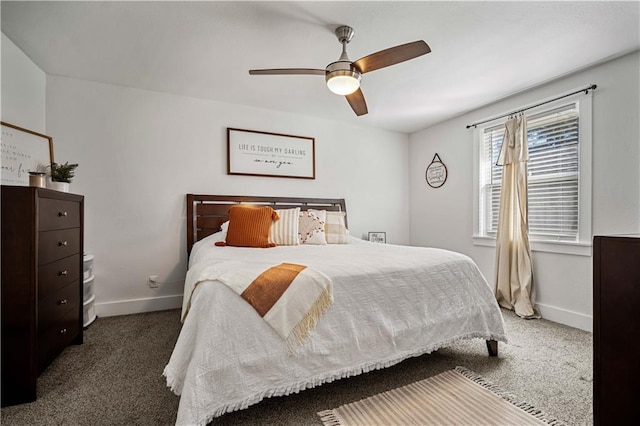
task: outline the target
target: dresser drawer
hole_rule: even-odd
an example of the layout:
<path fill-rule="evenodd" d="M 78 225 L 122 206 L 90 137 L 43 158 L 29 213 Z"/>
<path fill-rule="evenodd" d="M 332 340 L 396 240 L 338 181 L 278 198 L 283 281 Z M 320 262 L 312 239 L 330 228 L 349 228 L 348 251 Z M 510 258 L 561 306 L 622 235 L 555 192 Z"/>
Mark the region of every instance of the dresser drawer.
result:
<path fill-rule="evenodd" d="M 39 214 L 38 225 L 40 231 L 44 231 L 62 229 L 75 228 L 80 226 L 80 204 L 77 202 L 64 200 L 60 200 L 48 198 L 39 198 Z"/>
<path fill-rule="evenodd" d="M 39 328 L 48 327 L 48 324 L 52 324 L 64 317 L 68 312 L 73 310 L 77 315 L 79 311 L 79 294 L 80 290 L 79 285 L 79 281 L 75 281 L 46 298 L 39 301 L 38 314 L 38 324 Z"/>
<path fill-rule="evenodd" d="M 46 324 L 42 324 L 39 328 L 38 335 L 38 373 L 44 371 L 49 364 L 56 358 L 59 353 L 75 339 L 80 331 L 80 325 L 79 312 L 77 305 L 75 310 L 68 312 L 63 316 Z"/>
<path fill-rule="evenodd" d="M 38 297 L 40 300 L 47 297 L 56 291 L 67 285 L 73 281 L 77 281 L 80 276 L 79 268 L 80 254 L 76 254 L 60 260 L 39 267 L 38 272 Z"/>
<path fill-rule="evenodd" d="M 39 260 L 37 264 L 42 265 L 79 253 L 80 245 L 80 228 L 41 232 L 38 235 L 39 238 L 38 249 Z"/>

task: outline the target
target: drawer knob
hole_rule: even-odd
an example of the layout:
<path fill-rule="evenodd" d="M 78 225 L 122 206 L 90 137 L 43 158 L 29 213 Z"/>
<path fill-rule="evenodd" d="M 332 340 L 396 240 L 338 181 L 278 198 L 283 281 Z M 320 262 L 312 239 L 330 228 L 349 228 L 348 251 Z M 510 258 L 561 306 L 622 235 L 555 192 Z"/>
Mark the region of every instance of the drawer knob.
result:
<path fill-rule="evenodd" d="M 68 215 L 69 214 L 65 211 L 63 212 L 58 212 L 58 216 L 61 217 L 67 217 Z"/>
<path fill-rule="evenodd" d="M 66 334 L 68 330 L 65 328 L 62 329 L 58 332 L 61 334 Z"/>
<path fill-rule="evenodd" d="M 58 276 L 66 276 L 68 274 L 67 270 L 63 270 L 58 272 Z"/>
<path fill-rule="evenodd" d="M 59 300 L 58 303 L 59 305 L 63 305 L 67 304 L 67 299 L 61 299 L 63 300 Z"/>
<path fill-rule="evenodd" d="M 57 244 L 61 247 L 66 247 L 68 244 L 68 242 L 66 241 L 61 241 Z"/>

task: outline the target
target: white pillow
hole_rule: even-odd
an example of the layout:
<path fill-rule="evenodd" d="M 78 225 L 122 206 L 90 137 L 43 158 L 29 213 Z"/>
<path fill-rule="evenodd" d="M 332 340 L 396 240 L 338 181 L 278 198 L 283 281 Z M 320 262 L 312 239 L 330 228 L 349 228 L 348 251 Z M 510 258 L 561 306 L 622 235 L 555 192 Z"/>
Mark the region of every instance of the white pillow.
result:
<path fill-rule="evenodd" d="M 299 230 L 298 226 L 299 222 L 298 218 L 300 213 L 300 208 L 284 209 L 279 209 L 275 210 L 280 219 L 277 221 L 272 222 L 269 235 L 269 242 L 275 243 L 277 245 L 299 245 Z"/>
<path fill-rule="evenodd" d="M 339 211 L 326 211 L 325 237 L 328 244 L 348 244 L 348 231 L 345 224 L 345 212 Z"/>
<path fill-rule="evenodd" d="M 310 210 L 300 212 L 299 219 L 299 236 L 300 244 L 326 245 L 327 243 L 325 236 L 326 210 L 318 210 L 308 209 Z"/>

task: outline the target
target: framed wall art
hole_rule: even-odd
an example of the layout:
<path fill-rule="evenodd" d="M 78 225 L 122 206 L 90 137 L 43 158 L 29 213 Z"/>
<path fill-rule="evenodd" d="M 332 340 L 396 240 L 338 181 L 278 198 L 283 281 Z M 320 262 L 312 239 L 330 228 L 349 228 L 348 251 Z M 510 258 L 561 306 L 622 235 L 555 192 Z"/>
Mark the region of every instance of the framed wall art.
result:
<path fill-rule="evenodd" d="M 1 122 L 1 136 L 0 140 L 1 156 L 0 162 L 1 166 L 1 185 L 25 186 L 29 186 L 29 172 L 35 172 L 44 173 L 54 160 L 53 147 L 53 138 L 49 136 L 5 122 Z"/>
<path fill-rule="evenodd" d="M 425 178 L 429 186 L 433 188 L 438 188 L 444 185 L 446 181 L 447 177 L 447 168 L 441 160 L 438 154 L 436 153 L 433 158 L 432 161 L 427 168 L 425 174 Z"/>
<path fill-rule="evenodd" d="M 315 139 L 311 137 L 299 136 L 232 128 L 227 128 L 228 175 L 244 175 L 309 179 L 315 179 Z"/>

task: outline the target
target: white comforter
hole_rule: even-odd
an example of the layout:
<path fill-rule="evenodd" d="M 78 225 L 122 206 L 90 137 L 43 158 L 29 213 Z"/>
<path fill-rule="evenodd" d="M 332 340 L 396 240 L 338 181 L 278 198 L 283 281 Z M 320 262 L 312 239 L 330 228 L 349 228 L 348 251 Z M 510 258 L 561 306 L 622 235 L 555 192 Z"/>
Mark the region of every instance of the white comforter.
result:
<path fill-rule="evenodd" d="M 503 318 L 491 290 L 474 262 L 462 254 L 439 249 L 376 244 L 350 237 L 349 245 L 283 246 L 266 249 L 216 247 L 212 244 L 221 237 L 217 233 L 196 244 L 190 257 L 190 269 L 202 262 L 214 263 L 235 260 L 281 263 L 286 262 L 303 264 L 321 271 L 333 280 L 335 301 L 320 320 L 308 339 L 293 356 L 287 350 L 286 343 L 259 316 L 252 307 L 226 286 L 214 281 L 207 281 L 196 286 L 190 299 L 190 308 L 171 358 L 164 372 L 168 386 L 181 397 L 176 424 L 205 424 L 214 417 L 255 404 L 266 397 L 292 393 L 338 379 L 389 366 L 408 358 L 430 352 L 460 339 L 477 338 L 506 341 Z M 192 283 L 185 282 L 185 298 L 191 294 Z"/>

